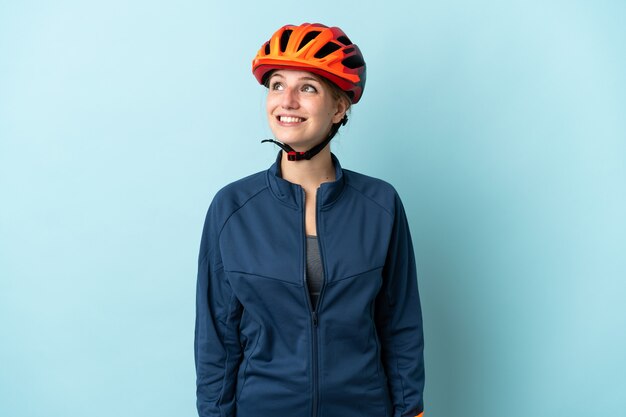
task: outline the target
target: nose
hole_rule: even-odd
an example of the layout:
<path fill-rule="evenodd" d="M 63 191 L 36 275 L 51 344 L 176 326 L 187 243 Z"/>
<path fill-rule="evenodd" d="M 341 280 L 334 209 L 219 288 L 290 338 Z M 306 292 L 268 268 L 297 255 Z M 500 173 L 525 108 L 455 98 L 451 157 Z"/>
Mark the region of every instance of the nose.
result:
<path fill-rule="evenodd" d="M 300 107 L 297 98 L 297 90 L 293 88 L 287 87 L 283 92 L 282 96 L 281 105 L 284 109 L 294 109 Z"/>

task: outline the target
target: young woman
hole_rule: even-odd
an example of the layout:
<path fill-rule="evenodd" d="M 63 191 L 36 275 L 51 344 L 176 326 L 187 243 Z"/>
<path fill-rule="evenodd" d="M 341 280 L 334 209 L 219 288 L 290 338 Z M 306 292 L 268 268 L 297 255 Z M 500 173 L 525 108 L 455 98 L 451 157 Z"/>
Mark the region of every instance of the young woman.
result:
<path fill-rule="evenodd" d="M 365 83 L 365 65 L 361 52 L 339 28 L 315 24 L 281 27 L 260 49 L 252 65 L 256 80 L 268 87 L 266 116 L 281 149 L 274 163 L 267 169 L 231 183 L 217 192 L 207 212 L 200 249 L 196 307 L 195 352 L 197 379 L 197 406 L 200 417 L 407 417 L 422 416 L 424 378 L 422 322 L 413 248 L 405 211 L 396 190 L 387 182 L 342 168 L 328 144 L 341 125 L 346 123 L 349 107 L 360 100 Z"/>

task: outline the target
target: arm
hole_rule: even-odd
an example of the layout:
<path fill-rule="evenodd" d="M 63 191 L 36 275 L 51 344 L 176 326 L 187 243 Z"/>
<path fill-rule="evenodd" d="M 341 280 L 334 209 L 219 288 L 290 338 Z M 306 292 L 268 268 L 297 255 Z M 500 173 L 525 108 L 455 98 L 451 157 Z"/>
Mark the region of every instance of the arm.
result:
<path fill-rule="evenodd" d="M 194 340 L 197 392 L 197 409 L 200 417 L 235 417 L 235 399 L 236 377 L 241 355 L 241 348 L 238 331 L 242 308 L 232 291 L 224 273 L 218 248 L 218 227 L 216 210 L 212 202 L 205 221 L 199 257 L 196 300 L 195 336 Z"/>
<path fill-rule="evenodd" d="M 388 380 L 391 398 L 394 406 L 393 417 L 422 417 L 423 409 L 423 391 L 425 379 L 424 373 L 422 316 L 418 290 L 414 251 L 406 215 L 400 198 L 396 192 L 393 230 L 390 239 L 386 261 L 383 270 L 383 284 L 376 301 L 376 324 L 382 347 L 382 360 Z"/>

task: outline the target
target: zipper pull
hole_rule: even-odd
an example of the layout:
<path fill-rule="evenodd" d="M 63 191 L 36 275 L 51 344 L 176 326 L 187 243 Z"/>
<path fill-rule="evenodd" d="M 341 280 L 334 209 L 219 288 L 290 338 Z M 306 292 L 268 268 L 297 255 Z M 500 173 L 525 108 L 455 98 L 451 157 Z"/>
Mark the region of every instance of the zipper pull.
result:
<path fill-rule="evenodd" d="M 316 329 L 318 325 L 318 319 L 317 312 L 313 312 L 312 314 L 313 318 L 313 325 Z"/>

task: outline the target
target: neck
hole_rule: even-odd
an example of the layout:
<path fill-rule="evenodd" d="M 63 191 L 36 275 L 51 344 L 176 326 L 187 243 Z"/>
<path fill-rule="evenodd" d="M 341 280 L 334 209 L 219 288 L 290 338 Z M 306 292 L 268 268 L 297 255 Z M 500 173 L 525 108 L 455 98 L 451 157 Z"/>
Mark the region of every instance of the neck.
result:
<path fill-rule="evenodd" d="M 286 152 L 282 151 L 281 166 L 281 173 L 283 178 L 288 181 L 302 186 L 306 188 L 311 187 L 317 188 L 321 183 L 335 181 L 335 168 L 332 162 L 330 147 L 327 146 L 310 160 L 288 161 Z"/>

